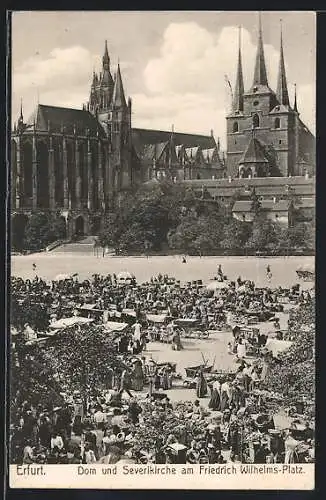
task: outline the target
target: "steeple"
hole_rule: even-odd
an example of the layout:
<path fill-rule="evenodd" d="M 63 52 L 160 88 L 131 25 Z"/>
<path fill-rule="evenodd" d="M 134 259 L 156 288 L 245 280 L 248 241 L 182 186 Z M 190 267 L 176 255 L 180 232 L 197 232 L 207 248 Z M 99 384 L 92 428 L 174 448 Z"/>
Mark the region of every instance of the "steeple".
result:
<path fill-rule="evenodd" d="M 293 110 L 296 112 L 298 112 L 297 103 L 297 87 L 295 82 L 294 87 L 295 87 L 294 92 L 295 90 L 294 97 L 294 101 Z"/>
<path fill-rule="evenodd" d="M 113 92 L 112 100 L 112 104 L 114 108 L 126 107 L 126 102 L 125 97 L 122 80 L 120 69 L 120 64 L 118 63 L 117 71 L 116 73 Z"/>
<path fill-rule="evenodd" d="M 256 58 L 255 69 L 254 73 L 253 86 L 259 85 L 268 86 L 267 72 L 265 62 L 264 51 L 262 31 L 261 18 L 261 13 L 259 13 L 259 28 L 258 41 Z"/>
<path fill-rule="evenodd" d="M 103 70 L 110 70 L 110 60 L 108 52 L 107 40 L 105 40 L 105 47 L 104 54 L 102 60 L 103 66 Z"/>
<path fill-rule="evenodd" d="M 22 100 L 21 98 L 20 111 L 20 115 L 17 122 L 17 129 L 21 131 L 24 125 L 23 112 L 23 107 Z"/>
<path fill-rule="evenodd" d="M 280 54 L 279 71 L 278 76 L 277 91 L 276 93 L 278 101 L 280 104 L 289 106 L 289 97 L 288 93 L 286 76 L 284 59 L 283 46 L 282 26 L 281 24 L 280 43 Z"/>
<path fill-rule="evenodd" d="M 235 88 L 233 104 L 233 111 L 243 111 L 243 102 L 244 86 L 242 66 L 241 43 L 241 26 L 239 26 L 239 40 L 238 57 L 238 61 L 236 81 Z"/>
<path fill-rule="evenodd" d="M 103 87 L 108 87 L 109 89 L 109 97 L 110 97 L 112 91 L 113 85 L 113 81 L 112 76 L 110 70 L 110 60 L 108 52 L 107 40 L 105 40 L 105 47 L 104 54 L 102 60 L 103 65 L 101 77 L 100 75 L 100 85 L 103 89 Z"/>

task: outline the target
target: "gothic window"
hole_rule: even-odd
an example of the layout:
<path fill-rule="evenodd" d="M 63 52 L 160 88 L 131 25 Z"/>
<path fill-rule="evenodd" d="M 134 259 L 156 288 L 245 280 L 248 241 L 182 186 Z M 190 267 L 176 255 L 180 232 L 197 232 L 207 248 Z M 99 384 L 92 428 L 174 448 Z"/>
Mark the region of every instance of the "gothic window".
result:
<path fill-rule="evenodd" d="M 239 127 L 238 122 L 234 122 L 233 125 L 233 133 L 235 133 L 239 131 Z"/>
<path fill-rule="evenodd" d="M 252 123 L 254 128 L 258 128 L 260 125 L 260 123 L 259 116 L 256 114 L 253 115 Z"/>
<path fill-rule="evenodd" d="M 282 140 L 279 140 L 279 144 L 282 144 Z"/>
<path fill-rule="evenodd" d="M 274 126 L 276 129 L 280 128 L 280 118 L 276 117 L 278 118 L 275 119 Z"/>
<path fill-rule="evenodd" d="M 201 180 L 201 177 L 199 173 L 198 173 L 196 177 L 198 181 L 200 178 Z"/>

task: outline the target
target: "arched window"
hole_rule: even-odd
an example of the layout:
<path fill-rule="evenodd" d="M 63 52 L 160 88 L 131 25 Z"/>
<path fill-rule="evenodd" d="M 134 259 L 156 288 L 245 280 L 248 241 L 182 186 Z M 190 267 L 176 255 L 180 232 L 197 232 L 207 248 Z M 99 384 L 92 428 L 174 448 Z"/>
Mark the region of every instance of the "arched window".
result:
<path fill-rule="evenodd" d="M 239 131 L 239 127 L 238 122 L 234 122 L 233 125 L 233 133 L 235 133 Z"/>
<path fill-rule="evenodd" d="M 252 121 L 253 125 L 254 128 L 258 128 L 260 126 L 260 122 L 259 117 L 256 113 L 255 115 L 254 113 Z"/>
<path fill-rule="evenodd" d="M 276 129 L 280 128 L 280 118 L 276 117 L 278 118 L 275 119 L 274 126 Z"/>

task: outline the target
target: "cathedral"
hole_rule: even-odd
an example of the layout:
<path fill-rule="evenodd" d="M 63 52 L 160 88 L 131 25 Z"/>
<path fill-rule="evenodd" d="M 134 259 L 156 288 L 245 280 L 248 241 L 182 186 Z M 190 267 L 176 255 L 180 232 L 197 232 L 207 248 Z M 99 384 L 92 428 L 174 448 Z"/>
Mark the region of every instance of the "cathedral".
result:
<path fill-rule="evenodd" d="M 78 234 L 95 234 L 100 230 L 104 213 L 115 205 L 121 192 L 132 189 L 140 184 L 163 178 L 195 185 L 208 182 L 218 186 L 233 178 L 244 179 L 247 184 L 251 178 L 307 176 L 314 175 L 314 137 L 300 119 L 296 101 L 290 105 L 285 72 L 282 37 L 281 38 L 279 74 L 276 94 L 268 85 L 261 26 L 260 25 L 255 69 L 252 87 L 248 91 L 244 90 L 241 50 L 239 43 L 238 66 L 231 113 L 227 117 L 227 154 L 221 151 L 219 139 L 215 140 L 213 131 L 208 135 L 177 133 L 172 126 L 170 131 L 149 130 L 132 127 L 132 101 L 125 94 L 120 65 L 112 77 L 109 53 L 106 41 L 102 63 L 102 72 L 93 74 L 88 102 L 79 109 L 73 109 L 39 104 L 30 118 L 25 121 L 22 108 L 11 135 L 11 210 L 13 215 L 22 214 L 26 217 L 34 210 L 58 210 L 66 221 L 68 237 Z"/>

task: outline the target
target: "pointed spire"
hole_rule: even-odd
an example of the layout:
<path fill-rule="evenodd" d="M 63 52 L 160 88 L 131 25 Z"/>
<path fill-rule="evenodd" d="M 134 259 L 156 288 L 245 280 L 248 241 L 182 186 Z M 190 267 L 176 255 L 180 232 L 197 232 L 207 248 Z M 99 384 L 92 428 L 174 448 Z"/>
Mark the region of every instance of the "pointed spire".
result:
<path fill-rule="evenodd" d="M 277 91 L 276 95 L 279 103 L 285 105 L 289 105 L 289 98 L 287 84 L 285 68 L 283 48 L 282 23 L 281 25 L 280 40 L 280 54 L 279 71 L 278 76 Z"/>
<path fill-rule="evenodd" d="M 295 112 L 298 112 L 297 103 L 297 86 L 295 82 L 294 87 L 294 103 L 293 108 Z"/>
<path fill-rule="evenodd" d="M 126 102 L 125 97 L 122 80 L 120 69 L 120 64 L 118 63 L 117 71 L 116 74 L 115 78 L 113 94 L 112 99 L 112 103 L 114 107 L 126 107 Z"/>
<path fill-rule="evenodd" d="M 22 99 L 21 97 L 20 110 L 20 116 L 19 118 L 22 123 L 23 121 L 23 108 Z"/>
<path fill-rule="evenodd" d="M 264 51 L 263 40 L 261 20 L 261 14 L 259 11 L 259 28 L 258 41 L 256 59 L 254 75 L 253 86 L 257 85 L 261 85 L 268 86 L 267 74 L 265 62 Z"/>
<path fill-rule="evenodd" d="M 102 60 L 103 66 L 103 70 L 109 70 L 110 68 L 110 60 L 108 52 L 107 40 L 105 40 L 105 47 L 104 54 Z"/>
<path fill-rule="evenodd" d="M 233 103 L 233 111 L 243 111 L 243 102 L 244 86 L 242 66 L 241 43 L 241 26 L 239 26 L 239 36 L 238 59 L 238 63 L 236 80 L 234 96 Z"/>

